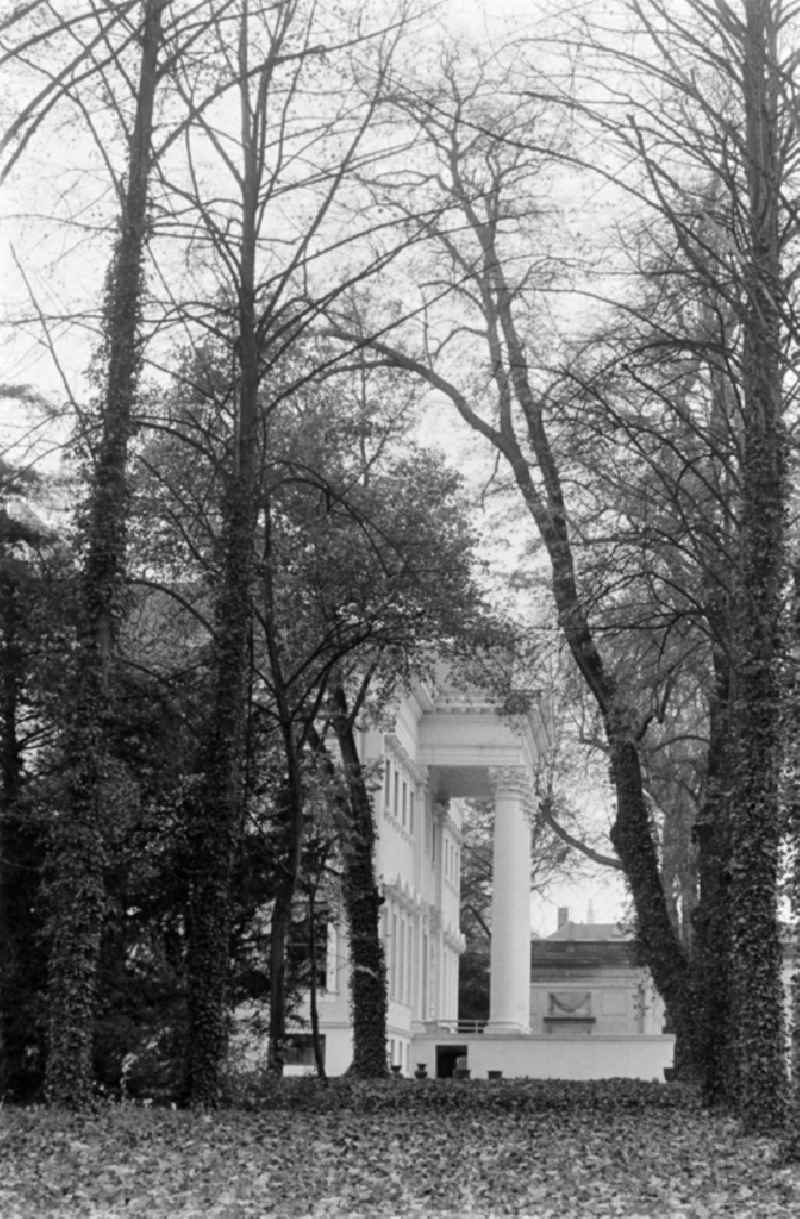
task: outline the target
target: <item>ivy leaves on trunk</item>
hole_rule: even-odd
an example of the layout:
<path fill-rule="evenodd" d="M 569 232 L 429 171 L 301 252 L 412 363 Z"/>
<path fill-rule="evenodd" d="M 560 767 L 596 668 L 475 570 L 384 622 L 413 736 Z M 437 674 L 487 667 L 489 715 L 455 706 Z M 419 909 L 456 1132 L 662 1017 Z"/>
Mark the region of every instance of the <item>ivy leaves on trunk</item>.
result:
<path fill-rule="evenodd" d="M 144 249 L 147 231 L 154 111 L 165 0 L 145 0 L 141 9 L 141 53 L 138 84 L 119 231 L 109 276 L 104 321 L 104 385 L 101 402 L 101 437 L 91 476 L 78 630 L 75 698 L 62 747 L 65 769 L 64 807 L 52 821 L 49 848 L 49 896 L 52 931 L 49 962 L 47 1092 L 53 1102 L 77 1105 L 89 1100 L 92 1089 L 92 1041 L 98 964 L 105 906 L 104 871 L 108 864 L 107 838 L 114 798 L 106 725 L 112 709 L 116 643 L 122 617 L 128 513 L 127 462 L 141 352 L 140 329 Z"/>

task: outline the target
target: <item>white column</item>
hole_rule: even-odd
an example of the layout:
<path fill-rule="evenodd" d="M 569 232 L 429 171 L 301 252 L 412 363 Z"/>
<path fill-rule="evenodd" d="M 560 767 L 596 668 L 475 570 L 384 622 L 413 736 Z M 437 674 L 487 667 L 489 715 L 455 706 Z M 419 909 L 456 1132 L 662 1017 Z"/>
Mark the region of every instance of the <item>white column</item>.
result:
<path fill-rule="evenodd" d="M 529 994 L 530 924 L 529 902 L 530 880 L 530 825 L 526 806 L 530 797 L 530 782 L 526 771 L 521 768 L 491 770 L 490 774 L 495 793 L 491 956 L 489 1033 L 530 1032 Z"/>

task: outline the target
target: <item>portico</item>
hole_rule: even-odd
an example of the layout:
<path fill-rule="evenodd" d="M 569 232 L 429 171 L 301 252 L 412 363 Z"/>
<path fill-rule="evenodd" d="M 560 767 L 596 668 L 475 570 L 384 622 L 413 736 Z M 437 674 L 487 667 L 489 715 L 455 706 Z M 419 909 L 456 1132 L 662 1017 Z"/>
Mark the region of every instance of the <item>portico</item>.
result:
<path fill-rule="evenodd" d="M 541 707 L 534 703 L 526 714 L 508 718 L 500 717 L 495 706 L 476 698 L 444 692 L 422 704 L 419 728 L 419 757 L 427 771 L 429 785 L 436 800 L 443 803 L 456 798 L 491 799 L 494 805 L 490 1003 L 489 1035 L 529 1032 L 529 960 L 530 824 L 538 762 L 547 747 L 547 729 Z"/>

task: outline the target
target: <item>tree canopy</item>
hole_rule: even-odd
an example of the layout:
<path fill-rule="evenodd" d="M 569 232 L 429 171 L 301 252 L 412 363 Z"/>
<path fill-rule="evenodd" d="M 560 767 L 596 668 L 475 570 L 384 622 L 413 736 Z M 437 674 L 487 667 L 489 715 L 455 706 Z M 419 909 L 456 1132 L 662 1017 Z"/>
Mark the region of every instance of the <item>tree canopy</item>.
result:
<path fill-rule="evenodd" d="M 547 670 L 559 714 L 611 776 L 610 842 L 581 824 L 561 775 L 571 749 L 544 761 L 536 828 L 556 866 L 573 850 L 623 873 L 633 901 L 639 946 L 667 1005 L 681 1068 L 758 1130 L 772 1123 L 786 1096 L 781 960 L 783 859 L 794 847 L 794 725 L 797 148 L 796 9 L 780 0 L 726 0 L 682 6 L 634 0 L 575 17 L 542 5 L 541 25 L 474 42 L 450 34 L 424 6 L 166 0 L 51 5 L 34 0 L 3 16 L 0 61 L 14 84 L 0 111 L 2 180 L 16 202 L 41 170 L 47 149 L 74 138 L 74 166 L 27 224 L 61 235 L 51 287 L 23 230 L 12 253 L 20 299 L 7 320 L 15 345 L 34 334 L 58 394 L 11 377 L 1 392 L 58 443 L 68 427 L 72 488 L 53 512 L 19 444 L 0 470 L 0 685 L 4 971 L 32 1014 L 29 1048 L 3 999 L 3 1077 L 10 1088 L 35 1049 L 52 1100 L 83 1104 L 99 1066 L 177 1028 L 171 1063 L 194 1104 L 218 1103 L 231 1000 L 250 966 L 231 972 L 228 948 L 269 927 L 271 1051 L 279 1067 L 293 903 L 334 870 L 375 987 L 353 1002 L 385 1021 L 370 800 L 353 732 L 438 655 L 487 681 L 507 710 Z M 382 1038 L 364 1023 L 363 1071 L 382 1071 Z M 124 992 L 130 1037 L 102 1023 Z M 476 928 L 484 923 L 479 875 L 464 890 Z M 86 284 L 69 294 L 76 243 Z M 518 570 L 503 573 L 498 551 L 512 543 Z M 19 945 L 38 944 L 28 971 Z M 133 1001 L 132 974 L 149 1003 Z"/>

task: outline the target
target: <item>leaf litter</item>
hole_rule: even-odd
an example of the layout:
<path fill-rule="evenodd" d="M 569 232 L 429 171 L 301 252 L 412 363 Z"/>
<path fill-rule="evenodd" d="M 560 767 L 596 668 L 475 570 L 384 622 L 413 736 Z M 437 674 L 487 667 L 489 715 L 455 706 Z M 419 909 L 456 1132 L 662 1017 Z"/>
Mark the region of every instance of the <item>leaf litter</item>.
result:
<path fill-rule="evenodd" d="M 704 1112 L 690 1092 L 671 1085 L 632 1085 L 628 1080 L 588 1086 L 537 1080 L 536 1084 L 433 1081 L 417 1083 L 393 1080 L 380 1083 L 278 1088 L 240 1107 L 208 1114 L 108 1103 L 91 1114 L 11 1106 L 0 1110 L 0 1216 L 4 1219 L 105 1219 L 139 1215 L 154 1219 L 334 1219 L 345 1216 L 410 1217 L 478 1216 L 541 1219 L 618 1216 L 660 1219 L 763 1218 L 800 1216 L 800 1166 L 781 1164 L 777 1140 L 739 1137 L 733 1121 Z"/>

